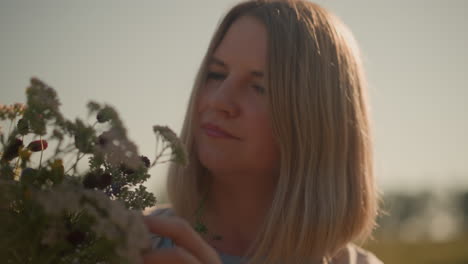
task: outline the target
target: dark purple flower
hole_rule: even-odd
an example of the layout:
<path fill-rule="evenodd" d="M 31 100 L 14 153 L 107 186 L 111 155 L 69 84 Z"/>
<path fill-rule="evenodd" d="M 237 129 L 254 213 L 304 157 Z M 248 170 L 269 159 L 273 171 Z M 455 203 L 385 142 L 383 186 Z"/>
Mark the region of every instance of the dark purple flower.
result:
<path fill-rule="evenodd" d="M 97 188 L 102 189 L 106 188 L 107 186 L 111 185 L 112 181 L 112 176 L 108 173 L 103 173 L 105 174 L 101 174 L 98 178 Z"/>
<path fill-rule="evenodd" d="M 92 172 L 88 172 L 90 173 L 86 174 L 83 180 L 83 186 L 88 189 L 93 189 L 97 187 L 98 183 L 98 178 L 96 174 Z"/>
<path fill-rule="evenodd" d="M 86 234 L 83 232 L 78 230 L 74 230 L 69 233 L 66 238 L 68 242 L 74 246 L 76 246 L 84 242 L 86 238 Z"/>
<path fill-rule="evenodd" d="M 144 156 L 140 156 L 140 157 L 146 168 L 149 168 L 150 166 L 150 161 L 148 157 Z"/>
<path fill-rule="evenodd" d="M 6 147 L 2 157 L 3 162 L 4 161 L 10 161 L 15 158 L 18 157 L 19 153 L 19 149 L 23 146 L 23 142 L 21 139 L 15 138 L 14 140 L 9 142 L 9 143 Z"/>
<path fill-rule="evenodd" d="M 85 188 L 92 189 L 97 188 L 102 190 L 103 189 L 112 184 L 112 176 L 108 173 L 98 174 L 93 172 L 89 172 L 85 177 L 83 181 L 83 185 Z"/>
<path fill-rule="evenodd" d="M 37 173 L 37 170 L 32 168 L 27 167 L 29 168 L 24 168 L 21 173 L 21 177 L 25 176 L 29 176 L 35 173 Z"/>
<path fill-rule="evenodd" d="M 121 192 L 122 186 L 122 184 L 112 183 L 111 188 L 111 194 L 116 195 L 117 195 Z"/>
<path fill-rule="evenodd" d="M 131 168 L 130 168 L 125 164 L 122 163 L 120 166 L 120 171 L 127 175 L 129 175 L 135 173 L 135 170 Z"/>
<path fill-rule="evenodd" d="M 97 141 L 98 145 L 99 145 L 104 148 L 107 144 L 109 140 L 104 136 L 102 134 L 98 136 Z"/>

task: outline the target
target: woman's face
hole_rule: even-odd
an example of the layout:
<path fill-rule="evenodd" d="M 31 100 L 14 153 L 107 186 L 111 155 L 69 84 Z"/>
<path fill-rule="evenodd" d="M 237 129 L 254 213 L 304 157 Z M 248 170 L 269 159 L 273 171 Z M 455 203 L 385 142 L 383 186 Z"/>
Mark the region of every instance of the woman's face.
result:
<path fill-rule="evenodd" d="M 205 85 L 201 88 L 196 105 L 196 111 L 194 131 L 197 151 L 201 162 L 211 173 L 272 173 L 278 168 L 279 158 L 279 151 L 273 136 L 268 105 L 268 87 L 265 87 L 266 78 L 267 48 L 267 35 L 266 30 L 262 24 L 253 17 L 244 16 L 236 20 L 231 26 L 215 51 L 208 65 L 208 73 Z"/>

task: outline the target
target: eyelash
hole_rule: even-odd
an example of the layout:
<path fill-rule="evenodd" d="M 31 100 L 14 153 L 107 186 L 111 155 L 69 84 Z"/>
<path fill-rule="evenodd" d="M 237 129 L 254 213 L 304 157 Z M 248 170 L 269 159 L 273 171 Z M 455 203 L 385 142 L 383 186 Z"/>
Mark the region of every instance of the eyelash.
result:
<path fill-rule="evenodd" d="M 207 76 L 207 80 L 211 79 L 216 80 L 224 80 L 226 77 L 226 75 L 221 73 L 212 72 L 208 72 Z M 265 88 L 261 86 L 257 85 L 254 85 L 252 86 L 258 93 L 263 94 L 265 93 Z"/>
<path fill-rule="evenodd" d="M 219 73 L 212 72 L 208 72 L 207 79 L 222 80 L 226 78 L 226 75 Z"/>

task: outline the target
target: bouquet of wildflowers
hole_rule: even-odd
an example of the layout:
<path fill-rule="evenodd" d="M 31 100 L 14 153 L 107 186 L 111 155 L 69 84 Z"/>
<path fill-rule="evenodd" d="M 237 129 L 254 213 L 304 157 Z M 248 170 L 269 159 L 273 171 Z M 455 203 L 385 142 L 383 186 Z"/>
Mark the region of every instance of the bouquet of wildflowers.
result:
<path fill-rule="evenodd" d="M 126 130 L 114 108 L 94 102 L 88 103 L 89 115 L 97 117 L 91 126 L 79 118 L 72 122 L 64 118 L 59 110 L 60 103 L 55 90 L 37 78 L 32 78 L 27 91 L 27 104 L 0 105 L 0 121 L 8 126 L 8 132 L 0 127 L 0 258 L 3 263 L 81 263 L 141 263 L 141 253 L 149 247 L 149 234 L 142 220 L 141 211 L 156 204 L 156 199 L 152 193 L 148 192 L 143 184 L 150 176 L 147 171 L 157 164 L 171 161 L 186 164 L 185 149 L 171 129 L 163 126 L 153 126 L 156 137 L 156 154 L 153 160 L 138 154 L 137 147 L 127 137 Z M 79 161 L 87 158 L 89 166 L 84 171 L 79 169 Z"/>

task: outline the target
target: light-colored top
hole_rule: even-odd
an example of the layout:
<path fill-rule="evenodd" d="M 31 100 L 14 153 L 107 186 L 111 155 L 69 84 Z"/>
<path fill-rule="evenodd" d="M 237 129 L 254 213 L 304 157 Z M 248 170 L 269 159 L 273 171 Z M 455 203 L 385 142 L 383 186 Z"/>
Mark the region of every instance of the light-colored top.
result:
<path fill-rule="evenodd" d="M 329 263 L 332 264 L 384 264 L 376 256 L 369 252 L 357 246 L 352 244 L 348 244 L 348 246 L 342 250 L 341 250 L 339 254 L 332 259 Z M 173 242 L 169 238 L 152 235 L 152 249 L 163 248 L 169 248 L 174 246 Z M 240 264 L 245 263 L 244 259 L 239 256 L 234 256 L 225 254 L 215 249 L 220 257 L 223 264 Z M 158 209 L 149 214 L 151 215 L 162 216 L 173 216 L 174 214 L 171 208 L 164 208 Z"/>

